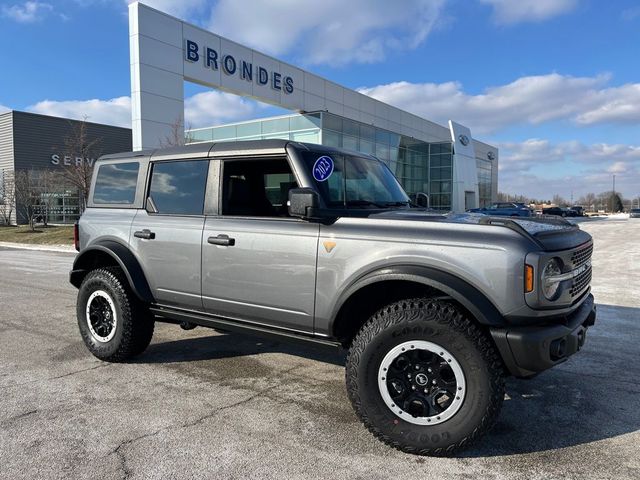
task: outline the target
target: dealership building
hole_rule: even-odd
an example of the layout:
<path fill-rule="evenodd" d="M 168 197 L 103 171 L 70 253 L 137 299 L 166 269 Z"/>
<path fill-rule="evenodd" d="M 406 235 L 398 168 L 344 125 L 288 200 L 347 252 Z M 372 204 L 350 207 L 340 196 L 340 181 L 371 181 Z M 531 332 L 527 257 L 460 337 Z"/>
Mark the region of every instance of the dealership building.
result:
<path fill-rule="evenodd" d="M 132 134 L 130 129 L 18 111 L 10 111 L 0 115 L 0 210 L 7 212 L 11 210 L 11 221 L 22 224 L 27 223 L 26 208 L 15 196 L 14 181 L 19 172 L 25 172 L 30 176 L 29 185 L 33 198 L 30 202 L 37 217 L 50 223 L 72 223 L 79 217 L 81 201 L 79 189 L 70 179 L 86 166 L 90 167 L 100 155 L 132 150 Z M 43 181 L 43 172 L 55 174 L 46 176 L 47 182 Z M 14 205 L 7 209 L 9 201 Z"/>
<path fill-rule="evenodd" d="M 133 148 L 137 150 L 156 147 L 163 138 L 171 137 L 176 125 L 184 124 L 184 82 L 190 82 L 253 99 L 292 111 L 289 115 L 186 131 L 187 142 L 210 142 L 278 138 L 335 146 L 375 155 L 387 164 L 410 194 L 427 193 L 434 208 L 459 212 L 469 208 L 488 205 L 497 198 L 498 149 L 473 138 L 470 129 L 451 120 L 444 126 L 387 104 L 247 47 L 139 3 L 131 3 L 129 7 Z"/>

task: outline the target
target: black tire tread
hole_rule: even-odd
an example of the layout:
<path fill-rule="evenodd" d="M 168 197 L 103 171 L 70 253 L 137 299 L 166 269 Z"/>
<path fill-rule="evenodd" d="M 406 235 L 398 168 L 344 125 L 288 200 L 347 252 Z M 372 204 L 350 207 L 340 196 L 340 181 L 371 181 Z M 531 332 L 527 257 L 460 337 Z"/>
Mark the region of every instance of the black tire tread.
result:
<path fill-rule="evenodd" d="M 83 285 L 95 279 L 100 279 L 110 284 L 116 294 L 116 300 L 119 304 L 123 317 L 119 325 L 122 330 L 121 340 L 115 353 L 108 356 L 103 355 L 98 357 L 103 360 L 116 363 L 125 361 L 143 352 L 149 344 L 153 335 L 155 323 L 151 314 L 145 306 L 138 300 L 130 289 L 127 280 L 119 267 L 104 267 L 93 270 L 87 274 L 83 281 Z"/>
<path fill-rule="evenodd" d="M 492 427 L 500 411 L 504 394 L 504 365 L 492 342 L 487 336 L 474 322 L 469 319 L 451 302 L 426 298 L 416 298 L 399 301 L 386 306 L 374 314 L 362 327 L 353 341 L 347 357 L 345 374 L 348 394 L 354 409 L 359 417 L 370 432 L 384 443 L 406 453 L 428 456 L 451 456 L 463 449 L 467 448 Z M 366 346 L 379 333 L 395 324 L 400 323 L 406 319 L 390 314 L 399 310 L 405 311 L 416 309 L 427 311 L 429 319 L 446 325 L 465 336 L 475 344 L 487 366 L 492 386 L 490 404 L 480 422 L 471 434 L 445 448 L 428 449 L 430 448 L 419 449 L 401 444 L 382 432 L 376 425 L 372 423 L 362 409 L 357 384 L 357 366 Z"/>

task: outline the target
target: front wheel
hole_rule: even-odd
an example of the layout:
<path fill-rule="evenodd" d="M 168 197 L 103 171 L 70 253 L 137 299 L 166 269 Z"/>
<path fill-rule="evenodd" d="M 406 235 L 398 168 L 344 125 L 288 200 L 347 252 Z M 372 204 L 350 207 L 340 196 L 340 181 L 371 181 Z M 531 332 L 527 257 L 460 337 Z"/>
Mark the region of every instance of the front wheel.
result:
<path fill-rule="evenodd" d="M 100 359 L 113 362 L 124 361 L 144 351 L 149 344 L 153 335 L 154 323 L 152 315 L 133 295 L 121 270 L 115 267 L 95 269 L 87 274 L 79 289 L 77 301 L 77 318 L 80 332 L 86 346 L 93 355 Z"/>
<path fill-rule="evenodd" d="M 500 359 L 489 338 L 452 303 L 428 299 L 403 300 L 389 305 L 376 313 L 359 332 L 350 349 L 346 367 L 347 390 L 356 412 L 368 429 L 382 441 L 405 452 L 424 455 L 447 456 L 470 444 L 492 426 L 499 412 L 504 396 L 504 370 Z"/>

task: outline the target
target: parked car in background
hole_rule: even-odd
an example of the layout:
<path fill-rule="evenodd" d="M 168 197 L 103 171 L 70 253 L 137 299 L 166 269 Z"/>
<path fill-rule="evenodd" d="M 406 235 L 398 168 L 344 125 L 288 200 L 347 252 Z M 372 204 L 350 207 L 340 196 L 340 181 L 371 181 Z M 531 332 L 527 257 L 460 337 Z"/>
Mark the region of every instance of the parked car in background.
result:
<path fill-rule="evenodd" d="M 578 205 L 573 205 L 575 206 L 571 206 L 570 209 L 571 210 L 575 211 L 578 215 L 576 216 L 585 216 L 584 209 L 583 207 Z"/>
<path fill-rule="evenodd" d="M 549 207 L 547 208 L 543 208 L 542 213 L 544 215 L 553 215 L 565 217 L 566 215 L 566 211 L 559 207 Z"/>
<path fill-rule="evenodd" d="M 488 215 L 497 216 L 526 217 L 530 217 L 532 214 L 530 209 L 522 203 L 501 202 L 499 203 L 495 203 L 488 207 L 472 209 L 466 210 L 469 212 L 480 213 Z"/>
<path fill-rule="evenodd" d="M 630 212 L 630 218 L 640 218 L 640 208 L 635 208 L 637 209 L 631 209 Z"/>
<path fill-rule="evenodd" d="M 563 216 L 568 217 L 577 217 L 581 216 L 577 211 L 572 208 L 563 208 Z"/>

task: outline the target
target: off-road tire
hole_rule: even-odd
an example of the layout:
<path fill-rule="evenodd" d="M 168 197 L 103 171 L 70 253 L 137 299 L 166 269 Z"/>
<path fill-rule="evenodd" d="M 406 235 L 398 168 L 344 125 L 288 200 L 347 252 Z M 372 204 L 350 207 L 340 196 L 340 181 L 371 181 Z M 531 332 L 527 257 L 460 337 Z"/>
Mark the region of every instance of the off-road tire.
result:
<path fill-rule="evenodd" d="M 356 412 L 369 431 L 386 444 L 408 453 L 433 456 L 451 456 L 461 449 L 467 447 L 491 428 L 500 411 L 504 395 L 504 366 L 490 338 L 455 305 L 447 301 L 419 298 L 396 302 L 385 307 L 373 315 L 360 330 L 350 348 L 346 365 L 346 382 L 348 394 Z M 454 356 L 462 368 L 466 381 L 465 396 L 459 409 L 450 419 L 436 425 L 417 425 L 401 419 L 384 402 L 378 384 L 379 368 L 384 357 L 391 350 L 405 341 L 428 341 L 443 347 Z"/>
<path fill-rule="evenodd" d="M 121 269 L 117 267 L 107 267 L 90 271 L 83 280 L 78 292 L 77 303 L 77 319 L 81 335 L 86 346 L 93 355 L 102 360 L 110 362 L 121 362 L 131 358 L 143 352 L 147 347 L 152 339 L 154 328 L 154 320 L 152 315 L 144 305 L 138 300 L 130 289 L 127 281 Z M 116 315 L 115 332 L 110 340 L 103 342 L 97 340 L 90 328 L 87 319 L 87 302 L 93 293 L 98 291 L 104 291 L 112 300 Z"/>

